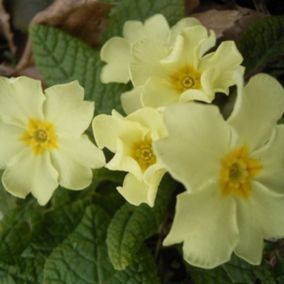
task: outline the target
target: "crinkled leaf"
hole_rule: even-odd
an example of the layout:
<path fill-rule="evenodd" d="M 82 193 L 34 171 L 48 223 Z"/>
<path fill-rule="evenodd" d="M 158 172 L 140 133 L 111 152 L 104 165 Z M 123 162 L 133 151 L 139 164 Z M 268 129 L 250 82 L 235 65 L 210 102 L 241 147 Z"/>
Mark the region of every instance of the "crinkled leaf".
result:
<path fill-rule="evenodd" d="M 258 22 L 252 25 L 242 37 L 239 43 L 239 48 L 244 58 L 244 64 L 247 70 L 247 73 L 250 74 L 254 73 L 264 67 L 270 62 L 278 58 L 280 54 L 284 52 L 284 16 L 272 16 L 261 20 Z"/>
<path fill-rule="evenodd" d="M 159 283 L 156 273 L 154 264 L 150 254 L 145 250 L 136 256 L 136 260 L 134 264 L 126 270 L 121 272 L 114 270 L 108 258 L 106 243 L 105 245 L 106 232 L 110 217 L 108 213 L 99 207 L 91 206 L 86 209 L 85 214 L 79 225 L 69 237 L 51 253 L 45 264 L 44 275 L 44 284 L 64 283 L 69 284 L 75 283 L 88 284 L 104 283 L 115 284 L 123 284 L 127 283 L 138 284 L 143 284 Z"/>
<path fill-rule="evenodd" d="M 68 82 L 74 80 L 78 80 L 85 90 L 86 99 L 95 101 L 96 105 L 96 113 L 110 113 L 113 108 L 121 112 L 120 94 L 128 89 L 128 86 L 123 84 L 105 84 L 101 83 L 100 78 L 101 69 L 104 64 L 100 61 L 99 52 L 89 46 L 85 43 L 56 28 L 40 25 L 33 25 L 30 31 L 34 57 L 38 68 L 42 74 L 47 85 L 51 85 Z"/>
<path fill-rule="evenodd" d="M 8 284 L 12 283 L 21 284 L 42 284 L 42 272 L 43 266 L 45 259 L 41 254 L 37 254 L 37 257 L 27 256 L 28 257 L 23 256 L 18 260 L 17 265 L 11 265 L 0 263 L 0 284 Z"/>
<path fill-rule="evenodd" d="M 14 250 L 21 244 L 21 249 L 12 255 L 14 264 L 0 263 L 0 280 L 0 284 L 5 283 L 6 279 L 11 279 L 16 282 L 12 282 L 10 283 L 31 284 L 42 284 L 43 268 L 46 257 L 50 254 L 54 247 L 63 241 L 74 229 L 81 219 L 84 213 L 87 204 L 85 200 L 78 200 L 76 201 L 53 210 L 47 210 L 42 207 L 33 208 L 33 214 L 41 215 L 42 217 L 38 225 L 37 231 L 29 234 L 29 238 L 25 237 L 25 230 L 23 230 L 24 226 L 10 232 L 12 241 L 11 240 L 11 245 Z M 16 216 L 19 222 L 25 220 L 24 216 L 32 213 L 22 210 L 23 214 L 22 216 L 20 213 Z M 23 237 L 26 242 L 20 242 Z M 4 280 L 1 282 L 2 277 Z"/>
<path fill-rule="evenodd" d="M 47 251 L 51 251 L 55 246 L 66 238 L 74 229 L 80 221 L 84 213 L 86 207 L 91 201 L 80 199 L 76 201 L 46 213 L 44 221 L 42 224 L 41 232 L 34 237 L 33 242 L 36 243 L 38 248 L 42 247 L 43 250 Z"/>
<path fill-rule="evenodd" d="M 145 204 L 138 206 L 134 206 L 127 203 L 120 208 L 116 213 L 113 218 L 108 229 L 107 238 L 108 254 L 115 269 L 122 270 L 126 268 L 132 261 L 135 255 L 142 245 L 145 239 L 158 232 L 160 226 L 165 218 L 168 211 L 169 204 L 172 199 L 174 188 L 175 190 L 175 183 L 168 177 L 164 179 L 159 188 L 158 194 L 155 202 L 155 206 L 152 208 Z"/>
<path fill-rule="evenodd" d="M 7 273 L 7 267 L 9 267 L 9 265 L 0 263 L 0 283 L 3 284 L 16 284 L 16 283 L 12 276 L 11 277 L 11 273 Z M 18 268 L 10 266 L 10 271 L 14 271 Z"/>
<path fill-rule="evenodd" d="M 183 0 L 161 0 L 157 1 L 149 0 L 121 0 L 111 11 L 109 15 L 109 19 L 108 26 L 103 34 L 103 39 L 106 40 L 113 36 L 117 36 L 121 35 L 124 22 L 128 20 L 140 20 L 142 21 L 153 15 L 158 13 L 163 14 L 171 25 L 175 24 L 179 20 L 184 17 L 185 13 L 185 8 Z"/>
<path fill-rule="evenodd" d="M 235 256 L 226 264 L 211 270 L 206 270 L 193 267 L 190 267 L 189 271 L 193 279 L 195 284 L 213 283 L 232 284 L 253 284 L 257 283 L 268 284 L 276 284 L 271 269 L 267 264 L 263 264 L 260 266 L 253 266 Z"/>
<path fill-rule="evenodd" d="M 25 248 L 30 242 L 33 235 L 37 230 L 42 217 L 40 212 L 36 212 L 37 205 L 31 200 L 18 207 L 14 209 L 10 212 L 5 215 L 3 221 L 1 222 L 0 239 L 0 261 L 11 264 L 11 263 L 15 263 L 17 259 Z"/>

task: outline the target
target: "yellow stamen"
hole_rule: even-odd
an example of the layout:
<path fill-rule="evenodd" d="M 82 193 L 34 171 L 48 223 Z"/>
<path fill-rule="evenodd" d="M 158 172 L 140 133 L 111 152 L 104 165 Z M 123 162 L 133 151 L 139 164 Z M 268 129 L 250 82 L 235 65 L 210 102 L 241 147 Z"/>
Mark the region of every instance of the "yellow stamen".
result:
<path fill-rule="evenodd" d="M 50 151 L 58 147 L 57 140 L 57 138 L 54 126 L 51 122 L 43 120 L 31 119 L 30 119 L 28 123 L 26 131 L 22 134 L 21 139 L 25 144 L 29 145 L 32 149 L 32 151 L 35 155 L 39 155 L 44 153 L 44 151 Z"/>
<path fill-rule="evenodd" d="M 171 75 L 170 79 L 173 86 L 176 91 L 180 94 L 189 89 L 200 89 L 201 86 L 200 81 L 200 74 L 196 69 L 189 65 L 186 65 Z"/>
<path fill-rule="evenodd" d="M 245 145 L 235 149 L 225 156 L 221 163 L 220 178 L 221 193 L 225 196 L 232 194 L 240 198 L 246 199 L 250 197 L 252 189 L 251 188 L 251 180 L 256 176 L 257 176 L 262 168 L 262 164 L 259 160 L 251 158 L 249 155 L 247 146 Z"/>
<path fill-rule="evenodd" d="M 152 142 L 151 138 L 147 137 L 146 138 L 133 144 L 132 151 L 132 157 L 136 160 L 143 171 L 156 162 L 156 157 L 153 152 L 152 147 Z"/>

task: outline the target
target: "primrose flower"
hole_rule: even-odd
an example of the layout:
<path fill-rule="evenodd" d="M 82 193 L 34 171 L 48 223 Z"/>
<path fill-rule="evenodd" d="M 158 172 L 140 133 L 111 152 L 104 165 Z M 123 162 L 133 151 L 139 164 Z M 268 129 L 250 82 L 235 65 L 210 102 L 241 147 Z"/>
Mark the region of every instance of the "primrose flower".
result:
<path fill-rule="evenodd" d="M 284 138 L 284 126 L 275 124 L 284 111 L 284 90 L 276 80 L 266 74 L 260 74 L 253 77 L 245 88 L 241 88 L 234 110 L 227 122 L 215 106 L 203 105 L 196 103 L 172 106 L 167 108 L 165 112 L 165 122 L 168 132 L 168 137 L 159 141 L 154 144 L 155 153 L 165 167 L 174 177 L 185 185 L 187 191 L 177 196 L 176 214 L 170 232 L 164 241 L 165 246 L 183 242 L 183 251 L 185 260 L 191 264 L 205 268 L 212 268 L 229 260 L 232 252 L 252 264 L 260 264 L 263 247 L 263 239 L 284 237 L 284 154 L 283 150 Z"/>
<path fill-rule="evenodd" d="M 147 64 L 150 69 L 153 65 L 152 59 L 159 60 L 161 56 L 163 57 L 167 56 L 175 38 L 184 27 L 188 26 L 199 25 L 200 23 L 197 19 L 191 18 L 185 18 L 181 20 L 174 26 L 170 29 L 167 21 L 163 15 L 158 14 L 151 17 L 144 22 L 136 21 L 126 21 L 123 27 L 123 37 L 114 37 L 108 40 L 101 49 L 100 55 L 102 60 L 107 63 L 102 69 L 101 78 L 103 83 L 115 82 L 122 83 L 126 83 L 130 80 L 129 65 L 132 59 L 131 50 L 134 43 L 139 42 L 145 43 L 144 48 L 151 54 L 151 58 L 147 58 Z M 159 53 L 155 51 L 159 49 Z"/>
<path fill-rule="evenodd" d="M 216 43 L 212 39 L 213 35 L 208 33 L 207 29 L 201 25 L 198 25 L 184 28 L 176 38 L 172 49 L 168 56 L 164 56 L 161 49 L 146 48 L 151 42 L 146 43 L 141 41 L 134 44 L 132 50 L 132 60 L 130 66 L 130 70 L 131 78 L 135 88 L 132 90 L 123 94 L 121 98 L 123 106 L 126 112 L 132 111 L 135 106 L 140 106 L 161 107 L 180 102 L 182 103 L 195 100 L 202 101 L 210 103 L 215 97 L 216 92 L 229 94 L 229 87 L 235 85 L 239 79 L 243 74 L 242 57 L 233 41 L 225 41 L 220 44 L 216 51 L 206 54 L 206 52 Z M 153 52 L 156 58 L 161 58 L 158 60 L 153 60 Z M 152 62 L 151 68 L 149 68 L 148 60 Z"/>
<path fill-rule="evenodd" d="M 121 195 L 131 204 L 138 205 L 144 202 L 153 207 L 158 187 L 160 182 L 165 172 L 159 161 L 153 152 L 152 147 L 153 142 L 165 136 L 165 130 L 161 114 L 156 110 L 149 108 L 143 108 L 124 118 L 114 110 L 111 115 L 99 115 L 95 117 L 92 124 L 93 128 L 93 132 L 97 143 L 100 148 L 106 147 L 116 155 L 106 164 L 106 168 L 113 170 L 119 170 L 128 172 L 123 182 L 123 186 L 117 188 Z"/>
<path fill-rule="evenodd" d="M 83 101 L 84 91 L 76 81 L 68 84 L 56 85 L 45 90 L 45 95 L 42 91 L 40 82 L 26 77 L 19 77 L 10 79 L 0 78 L 0 131 L 1 135 L 0 144 L 0 168 L 5 169 L 1 179 L 6 190 L 16 197 L 25 198 L 28 193 L 32 193 L 41 205 L 46 204 L 51 197 L 55 189 L 60 185 L 66 188 L 77 190 L 87 187 L 92 182 L 92 173 L 91 168 L 98 168 L 103 166 L 105 162 L 104 155 L 83 133 L 89 127 L 94 111 L 94 103 Z"/>

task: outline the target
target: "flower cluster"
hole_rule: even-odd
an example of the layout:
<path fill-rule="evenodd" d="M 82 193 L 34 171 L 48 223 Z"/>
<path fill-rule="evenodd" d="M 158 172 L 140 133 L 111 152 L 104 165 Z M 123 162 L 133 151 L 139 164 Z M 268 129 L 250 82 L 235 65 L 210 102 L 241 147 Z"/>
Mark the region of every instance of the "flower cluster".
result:
<path fill-rule="evenodd" d="M 250 263 L 258 265 L 261 261 L 264 239 L 284 237 L 284 182 L 282 175 L 284 168 L 284 155 L 281 148 L 284 142 L 284 127 L 276 124 L 284 112 L 284 90 L 276 80 L 265 74 L 255 75 L 244 88 L 243 83 L 244 67 L 240 65 L 243 60 L 233 41 L 224 41 L 215 49 L 216 38 L 213 31 L 208 31 L 194 18 L 184 18 L 171 28 L 162 15 L 155 15 L 144 22 L 132 21 L 126 22 L 123 29 L 123 36 L 110 39 L 101 49 L 101 59 L 106 62 L 100 78 L 104 83 L 113 82 L 132 83 L 133 89 L 121 95 L 122 104 L 128 116 L 122 117 L 116 113 L 111 116 L 100 115 L 95 118 L 93 124 L 94 135 L 100 147 L 106 147 L 116 154 L 106 166 L 110 169 L 129 171 L 123 186 L 117 189 L 131 203 L 136 205 L 144 201 L 153 206 L 157 188 L 163 174 L 167 171 L 178 181 L 184 185 L 185 191 L 177 196 L 176 212 L 171 229 L 164 241 L 164 245 L 183 243 L 184 259 L 190 264 L 205 268 L 212 268 L 229 260 L 233 252 Z M 237 98 L 232 113 L 226 121 L 219 109 L 211 104 L 217 92 L 228 95 L 230 86 L 235 86 L 237 90 Z"/>
<path fill-rule="evenodd" d="M 224 41 L 217 48 L 214 31 L 209 31 L 195 18 L 184 18 L 171 28 L 162 15 L 155 15 L 144 22 L 128 21 L 123 28 L 123 37 L 115 37 L 106 42 L 101 51 L 101 59 L 106 62 L 101 74 L 102 82 L 132 83 L 133 89 L 120 95 L 126 117 L 113 110 L 111 115 L 102 114 L 94 117 L 94 103 L 85 101 L 83 90 L 77 82 L 50 87 L 43 92 L 39 81 L 23 77 L 8 79 L 0 78 L 0 166 L 3 170 L 2 182 L 6 190 L 15 196 L 22 198 L 31 193 L 42 206 L 47 203 L 58 185 L 69 189 L 78 190 L 87 187 L 92 181 L 92 170 L 105 166 L 110 170 L 127 172 L 123 184 L 116 189 L 130 204 L 137 205 L 144 203 L 154 207 L 159 184 L 166 172 L 184 185 L 184 192 L 177 196 L 176 210 L 172 226 L 164 241 L 164 245 L 183 243 L 184 259 L 190 264 L 205 268 L 212 268 L 229 260 L 233 252 L 250 263 L 258 265 L 261 261 L 264 239 L 284 237 L 284 155 L 282 148 L 284 140 L 284 126 L 276 124 L 284 112 L 284 89 L 275 79 L 265 74 L 254 75 L 244 87 L 242 57 L 233 41 Z M 231 115 L 226 120 L 216 105 L 211 104 L 217 92 L 228 96 L 233 85 L 237 91 L 237 98 Z M 97 147 L 85 133 L 91 123 Z M 110 160 L 106 161 L 102 148 L 106 148 L 114 154 Z"/>

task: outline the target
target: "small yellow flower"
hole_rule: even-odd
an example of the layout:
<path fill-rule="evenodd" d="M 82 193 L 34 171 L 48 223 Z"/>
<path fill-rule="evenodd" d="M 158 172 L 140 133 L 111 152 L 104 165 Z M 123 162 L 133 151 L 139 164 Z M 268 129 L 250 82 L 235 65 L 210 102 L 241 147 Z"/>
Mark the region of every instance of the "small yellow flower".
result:
<path fill-rule="evenodd" d="M 284 126 L 276 124 L 284 111 L 284 91 L 281 85 L 273 78 L 264 74 L 259 74 L 252 78 L 245 88 L 240 88 L 234 110 L 229 119 L 225 121 L 216 107 L 196 103 L 179 105 L 168 107 L 165 111 L 165 122 L 169 136 L 154 143 L 154 152 L 165 168 L 174 177 L 185 185 L 187 191 L 177 196 L 176 214 L 170 232 L 164 241 L 165 246 L 183 242 L 183 251 L 185 260 L 193 265 L 205 268 L 212 268 L 229 260 L 233 252 L 250 263 L 257 264 L 261 262 L 263 243 L 262 239 L 284 237 L 284 182 L 283 178 L 284 166 L 283 144 L 284 140 Z"/>
<path fill-rule="evenodd" d="M 66 188 L 77 190 L 87 187 L 92 182 L 92 168 L 102 167 L 105 162 L 103 153 L 83 134 L 90 124 L 94 111 L 94 103 L 84 101 L 84 91 L 77 82 L 49 87 L 43 94 L 40 82 L 26 77 L 19 77 L 10 79 L 0 78 L 0 88 L 1 92 L 0 99 L 0 131 L 1 135 L 0 146 L 0 166 L 4 171 L 2 178 L 2 182 L 6 190 L 16 197 L 24 198 L 30 192 L 42 206 L 48 202 L 56 188 L 60 185 Z"/>
<path fill-rule="evenodd" d="M 229 93 L 229 87 L 235 85 L 241 80 L 243 73 L 243 67 L 240 65 L 242 61 L 242 57 L 236 47 L 235 43 L 231 41 L 225 41 L 220 44 L 216 51 L 206 54 L 215 43 L 215 38 L 214 34 L 210 33 L 201 24 L 189 27 L 185 27 L 176 38 L 175 42 L 171 50 L 167 56 L 161 51 L 161 55 L 154 55 L 158 60 L 153 59 L 152 49 L 148 48 L 149 42 L 138 42 L 133 45 L 132 52 L 132 60 L 129 69 L 132 81 L 134 85 L 134 90 L 122 94 L 122 103 L 126 112 L 131 112 L 136 105 L 132 103 L 135 99 L 139 101 L 141 106 L 158 107 L 163 107 L 171 104 L 196 100 L 210 103 L 215 97 L 216 92 Z M 159 53 L 158 48 L 153 53 Z M 149 60 L 152 64 L 149 68 Z"/>
<path fill-rule="evenodd" d="M 100 148 L 106 147 L 116 155 L 107 163 L 106 167 L 112 170 L 119 170 L 129 172 L 126 176 L 122 187 L 117 188 L 121 195 L 131 204 L 138 205 L 144 202 L 151 206 L 154 205 L 155 199 L 159 184 L 165 172 L 154 153 L 152 148 L 153 142 L 165 136 L 165 129 L 163 123 L 161 114 L 156 110 L 149 108 L 143 108 L 126 117 L 123 117 L 115 111 L 111 115 L 99 115 L 94 118 L 92 126 L 95 138 L 97 143 Z"/>

